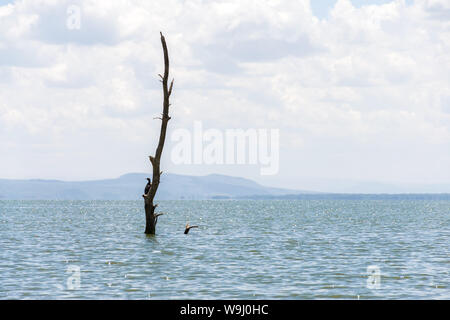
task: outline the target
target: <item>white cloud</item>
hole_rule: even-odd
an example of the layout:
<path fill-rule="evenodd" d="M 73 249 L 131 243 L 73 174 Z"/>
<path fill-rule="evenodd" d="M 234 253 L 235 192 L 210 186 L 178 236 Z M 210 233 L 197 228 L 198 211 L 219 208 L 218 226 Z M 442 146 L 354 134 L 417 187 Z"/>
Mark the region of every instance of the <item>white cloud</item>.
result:
<path fill-rule="evenodd" d="M 40 1 L 22 0 L 0 8 L 0 151 L 9 155 L 1 160 L 0 177 L 94 178 L 115 176 L 125 172 L 149 170 L 146 158 L 156 144 L 159 122 L 153 119 L 161 110 L 161 93 L 157 75 L 163 68 L 159 32 L 163 31 L 167 38 L 175 82 L 171 126 L 191 128 L 193 120 L 203 120 L 206 127 L 225 128 L 280 128 L 282 143 L 280 173 L 269 182 L 290 187 L 306 188 L 301 177 L 343 178 L 388 181 L 419 181 L 450 182 L 450 134 L 450 45 L 449 2 L 445 0 L 422 0 L 410 5 L 400 0 L 381 5 L 354 7 L 350 0 L 338 0 L 327 19 L 319 20 L 313 15 L 308 1 L 166 1 L 163 5 L 153 1 Z M 168 170 L 190 173 L 207 173 L 214 171 L 237 175 L 258 172 L 235 167 L 175 167 L 166 159 Z M 81 30 L 70 30 L 66 27 L 67 7 L 73 3 L 81 8 Z"/>

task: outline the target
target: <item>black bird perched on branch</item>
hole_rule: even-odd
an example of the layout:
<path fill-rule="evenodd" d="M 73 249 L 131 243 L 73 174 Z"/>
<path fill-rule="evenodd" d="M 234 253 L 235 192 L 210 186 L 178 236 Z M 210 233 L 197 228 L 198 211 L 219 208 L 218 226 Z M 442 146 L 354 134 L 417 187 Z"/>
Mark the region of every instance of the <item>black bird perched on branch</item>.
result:
<path fill-rule="evenodd" d="M 151 187 L 151 179 L 149 178 L 147 178 L 148 182 L 146 186 L 144 191 L 144 195 L 147 195 Z"/>
<path fill-rule="evenodd" d="M 184 234 L 188 234 L 191 228 L 198 228 L 198 226 L 190 226 L 188 222 L 186 225 L 186 227 L 184 233 Z"/>

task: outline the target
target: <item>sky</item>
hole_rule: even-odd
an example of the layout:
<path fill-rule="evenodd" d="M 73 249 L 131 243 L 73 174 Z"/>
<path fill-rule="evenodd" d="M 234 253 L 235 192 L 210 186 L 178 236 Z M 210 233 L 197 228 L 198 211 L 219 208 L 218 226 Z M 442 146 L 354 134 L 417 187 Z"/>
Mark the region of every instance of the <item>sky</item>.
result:
<path fill-rule="evenodd" d="M 158 74 L 164 72 L 159 30 L 166 36 L 171 60 L 171 75 L 175 78 L 168 137 L 162 159 L 163 172 L 199 175 L 215 173 L 246 177 L 267 185 L 300 189 L 357 192 L 359 187 L 343 188 L 367 181 L 378 185 L 429 186 L 450 186 L 450 0 L 381 1 L 236 0 L 220 1 L 202 0 L 132 1 L 87 1 L 23 0 L 0 2 L 0 178 L 19 179 L 35 178 L 73 180 L 113 178 L 129 172 L 152 172 L 147 156 L 154 153 L 159 133 L 160 121 L 153 119 L 161 113 L 162 95 Z M 181 128 L 192 130 L 195 121 L 201 121 L 203 127 L 220 130 L 258 128 L 279 130 L 279 169 L 276 174 L 262 176 L 258 165 L 247 164 L 241 165 L 176 164 L 171 161 L 171 132 Z M 74 22 L 73 6 L 79 9 L 79 19 Z"/>

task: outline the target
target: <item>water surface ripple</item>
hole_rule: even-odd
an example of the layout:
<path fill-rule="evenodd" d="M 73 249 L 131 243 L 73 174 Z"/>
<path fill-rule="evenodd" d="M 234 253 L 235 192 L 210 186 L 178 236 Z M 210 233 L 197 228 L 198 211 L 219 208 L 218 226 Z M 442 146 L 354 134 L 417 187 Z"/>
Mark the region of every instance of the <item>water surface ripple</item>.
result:
<path fill-rule="evenodd" d="M 450 220 L 450 201 L 372 200 L 301 200 L 287 201 L 259 200 L 215 201 L 161 201 L 158 209 L 167 214 L 160 217 L 155 237 L 143 235 L 144 217 L 142 201 L 0 201 L 0 299 L 331 299 L 450 299 L 449 254 Z M 380 271 L 380 285 L 378 289 L 367 287 L 367 266 L 376 266 Z M 80 269 L 80 288 L 70 288 L 74 268 Z M 187 221 L 200 226 L 186 235 L 182 234 Z"/>

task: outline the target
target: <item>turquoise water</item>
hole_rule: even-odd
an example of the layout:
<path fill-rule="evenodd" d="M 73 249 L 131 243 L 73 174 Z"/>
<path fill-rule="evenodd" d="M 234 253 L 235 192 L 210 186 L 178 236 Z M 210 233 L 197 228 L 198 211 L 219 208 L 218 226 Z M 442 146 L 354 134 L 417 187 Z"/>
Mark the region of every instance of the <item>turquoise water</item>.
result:
<path fill-rule="evenodd" d="M 0 299 L 299 299 L 450 299 L 450 201 L 368 200 L 216 201 L 161 201 L 158 209 L 167 214 L 159 218 L 156 237 L 144 236 L 144 214 L 142 201 L 0 201 Z M 182 234 L 187 221 L 200 226 L 186 235 Z M 369 276 L 367 267 L 377 270 L 375 276 Z"/>

